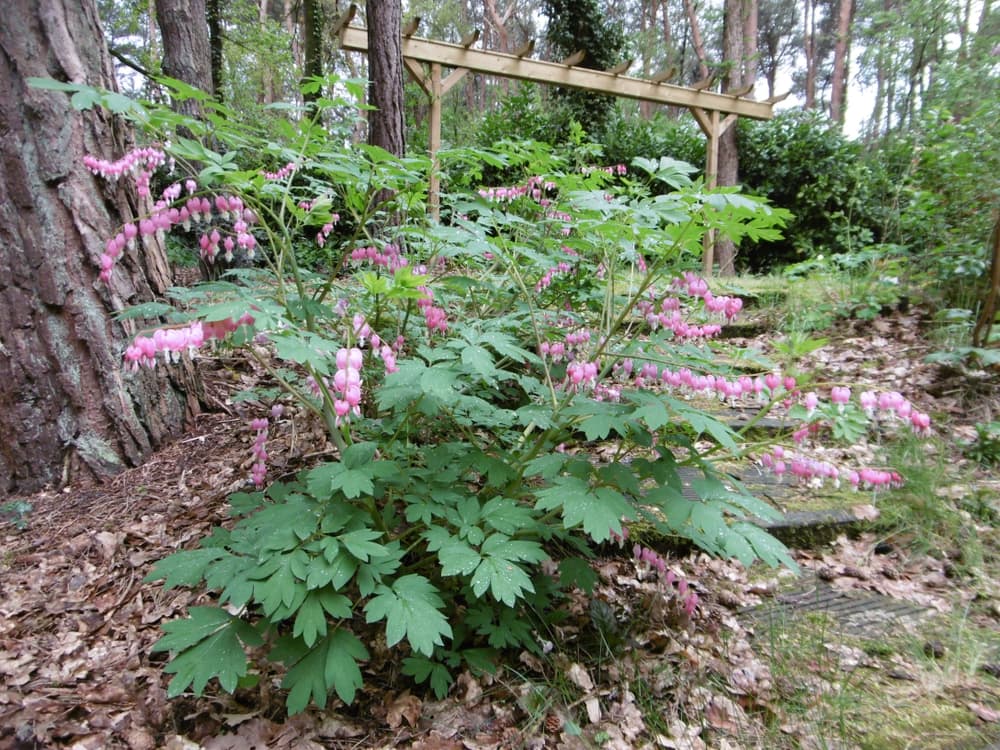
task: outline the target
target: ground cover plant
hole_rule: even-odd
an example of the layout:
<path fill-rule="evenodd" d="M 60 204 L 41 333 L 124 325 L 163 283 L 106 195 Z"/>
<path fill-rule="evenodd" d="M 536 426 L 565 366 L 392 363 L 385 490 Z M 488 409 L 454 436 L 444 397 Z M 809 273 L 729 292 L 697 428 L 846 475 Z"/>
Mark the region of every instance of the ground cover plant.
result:
<path fill-rule="evenodd" d="M 184 618 L 168 622 L 154 650 L 171 654 L 169 695 L 204 692 L 213 680 L 226 690 L 265 688 L 277 662 L 289 714 L 338 698 L 349 705 L 364 688 L 376 648 L 394 649 L 404 674 L 442 698 L 460 676 L 492 674 L 513 651 L 540 659 L 569 611 L 600 584 L 590 563 L 600 545 L 619 544 L 632 551 L 643 582 L 659 592 L 677 628 L 704 626 L 701 595 L 647 540 L 681 539 L 717 557 L 796 567 L 786 548 L 750 520 L 777 515 L 720 469 L 721 462 L 757 461 L 775 476 L 885 490 L 902 482 L 891 467 L 838 464 L 810 453 L 820 441 L 858 441 L 874 423 L 882 432 L 927 433 L 930 418 L 899 393 L 815 378 L 757 352 L 732 347 L 723 358 L 707 344 L 743 307 L 739 297 L 718 295 L 692 273 L 706 228 L 738 237 L 772 237 L 784 215 L 733 191 L 705 191 L 688 166 L 671 160 L 582 169 L 540 144 L 511 144 L 497 152 L 460 151 L 448 157 L 468 163 L 489 160 L 525 175 L 519 183 L 451 194 L 442 226 L 424 222 L 424 160 L 395 160 L 380 150 L 334 145 L 317 125 L 324 108 L 345 108 L 351 103 L 329 101 L 292 131 L 285 146 L 261 146 L 246 132 L 215 131 L 231 148 L 213 152 L 198 139 L 206 125 L 164 112 L 135 109 L 131 115 L 156 127 L 184 125 L 195 136 L 131 153 L 115 164 L 90 163 L 103 176 L 138 172 L 140 188 L 162 196 L 146 218 L 109 239 L 101 270 L 109 275 L 133 238 L 156 231 L 187 234 L 208 264 L 242 252 L 250 263 L 208 283 L 172 292 L 174 305 L 148 306 L 124 313 L 152 321 L 124 353 L 125 367 L 165 366 L 214 342 L 267 373 L 267 385 L 238 393 L 253 434 L 246 488 L 229 496 L 233 517 L 190 548 L 156 563 L 148 579 L 209 593 Z M 719 405 L 746 403 L 793 420 L 787 444 L 747 444 L 717 414 Z M 269 438 L 288 424 L 307 426 L 319 438 L 319 459 L 270 482 Z M 592 607 L 590 624 L 611 654 L 617 625 Z M 684 495 L 679 470 L 696 468 L 695 499 Z M 587 679 L 573 670 L 569 681 L 586 692 Z"/>

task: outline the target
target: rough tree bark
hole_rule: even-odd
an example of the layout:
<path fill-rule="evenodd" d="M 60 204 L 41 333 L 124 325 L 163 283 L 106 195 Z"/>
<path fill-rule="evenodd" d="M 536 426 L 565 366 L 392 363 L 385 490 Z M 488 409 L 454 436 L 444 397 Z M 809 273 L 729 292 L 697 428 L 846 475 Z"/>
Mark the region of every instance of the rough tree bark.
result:
<path fill-rule="evenodd" d="M 321 4 L 318 0 L 303 0 L 303 18 L 304 78 L 318 78 L 323 76 L 322 45 L 323 22 Z M 304 94 L 304 99 L 308 102 L 315 102 L 323 95 L 320 89 Z"/>
<path fill-rule="evenodd" d="M 405 146 L 404 137 L 403 65 L 401 47 L 401 24 L 402 8 L 400 0 L 367 0 L 367 13 L 369 76 L 369 103 L 377 109 L 369 113 L 369 143 L 380 147 L 397 156 L 403 156 Z"/>
<path fill-rule="evenodd" d="M 148 300 L 171 283 L 164 248 L 154 243 L 139 251 L 127 250 L 116 267 L 110 287 L 98 282 L 99 260 L 105 240 L 141 209 L 123 184 L 109 189 L 80 164 L 85 153 L 116 160 L 129 145 L 123 123 L 101 112 L 76 113 L 63 93 L 30 88 L 25 79 L 36 76 L 114 89 L 115 83 L 94 0 L 7 0 L 0 30 L 0 433 L 0 493 L 26 492 L 65 481 L 78 467 L 101 479 L 141 460 L 150 450 L 181 430 L 187 414 L 198 407 L 180 382 L 165 368 L 132 376 L 124 373 L 121 356 L 135 325 L 112 322 L 110 312 L 125 305 Z"/>
<path fill-rule="evenodd" d="M 214 93 L 211 66 L 211 52 L 205 0 L 156 0 L 156 15 L 163 42 L 163 57 L 162 68 L 165 75 L 179 80 L 209 93 Z M 196 101 L 190 100 L 179 104 L 178 109 L 187 114 L 198 115 L 200 110 Z"/>
<path fill-rule="evenodd" d="M 206 4 L 207 22 L 209 35 L 210 57 L 210 75 L 212 87 L 212 91 L 218 100 L 222 102 L 223 58 L 223 42 L 221 26 L 222 22 L 220 0 L 207 0 Z"/>

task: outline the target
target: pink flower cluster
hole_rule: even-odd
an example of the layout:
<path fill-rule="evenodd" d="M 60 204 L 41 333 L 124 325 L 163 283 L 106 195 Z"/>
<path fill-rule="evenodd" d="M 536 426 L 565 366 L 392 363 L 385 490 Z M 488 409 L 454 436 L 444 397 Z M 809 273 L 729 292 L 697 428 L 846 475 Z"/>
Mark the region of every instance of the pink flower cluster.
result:
<path fill-rule="evenodd" d="M 417 304 L 424 316 L 426 325 L 429 332 L 439 331 L 443 333 L 448 331 L 447 313 L 441 308 L 433 305 L 434 298 L 433 291 L 428 287 L 419 285 L 418 289 L 425 295 L 417 300 Z"/>
<path fill-rule="evenodd" d="M 551 357 L 554 362 L 560 362 L 565 356 L 574 359 L 580 348 L 591 340 L 591 331 L 585 328 L 567 333 L 563 342 L 552 342 L 544 341 L 540 343 L 539 348 L 540 354 L 544 357 Z"/>
<path fill-rule="evenodd" d="M 403 336 L 398 336 L 395 343 L 391 345 L 382 340 L 366 321 L 364 315 L 358 313 L 353 317 L 352 322 L 354 334 L 360 347 L 369 342 L 374 355 L 382 359 L 386 375 L 398 371 L 396 359 L 397 352 L 402 348 L 404 341 Z"/>
<path fill-rule="evenodd" d="M 409 260 L 400 253 L 399 247 L 394 244 L 386 244 L 382 251 L 372 246 L 353 249 L 350 260 L 357 262 L 370 262 L 377 266 L 384 267 L 392 271 L 409 264 Z"/>
<path fill-rule="evenodd" d="M 100 260 L 100 279 L 106 283 L 110 280 L 114 264 L 126 248 L 134 248 L 136 238 L 169 232 L 176 226 L 181 226 L 186 232 L 191 229 L 193 223 L 211 223 L 213 216 L 213 203 L 206 197 L 190 196 L 180 208 L 170 204 L 180 198 L 181 188 L 180 183 L 174 183 L 165 190 L 161 199 L 156 202 L 149 217 L 125 225 L 115 236 L 108 240 Z M 244 206 L 239 197 L 220 195 L 215 198 L 215 207 L 221 219 L 234 222 L 231 227 L 236 236 L 228 235 L 224 238 L 216 227 L 202 234 L 199 241 L 202 258 L 210 262 L 224 249 L 227 261 L 231 261 L 234 248 L 238 246 L 245 249 L 249 257 L 254 257 L 257 240 L 248 228 L 257 221 L 255 214 Z M 190 195 L 197 187 L 193 180 L 187 180 L 185 186 Z"/>
<path fill-rule="evenodd" d="M 193 356 L 198 348 L 205 342 L 205 335 L 200 320 L 183 327 L 157 329 L 152 336 L 136 336 L 132 345 L 127 348 L 124 356 L 129 369 L 137 372 L 141 365 L 154 367 L 156 359 L 156 354 L 162 352 L 168 362 L 179 360 L 182 353 L 186 351 Z"/>
<path fill-rule="evenodd" d="M 697 375 L 687 368 L 676 370 L 665 368 L 659 372 L 659 382 L 670 388 L 678 388 L 707 395 L 715 395 L 724 399 L 735 399 L 754 394 L 760 401 L 769 397 L 773 398 L 782 388 L 790 392 L 796 389 L 796 379 L 791 376 L 781 377 L 777 372 L 752 378 L 746 375 L 733 379 L 715 375 Z M 647 363 L 640 372 L 641 385 L 647 380 L 654 380 L 657 376 L 657 366 Z"/>
<path fill-rule="evenodd" d="M 743 301 L 740 297 L 721 296 L 717 297 L 712 294 L 705 279 L 692 272 L 685 272 L 682 277 L 675 278 L 672 283 L 672 287 L 679 290 L 685 291 L 691 296 L 702 299 L 708 312 L 723 314 L 730 323 L 739 313 L 743 306 Z"/>
<path fill-rule="evenodd" d="M 576 391 L 588 385 L 592 386 L 596 384 L 599 369 L 596 362 L 582 362 L 574 361 L 567 364 L 566 377 L 566 386 L 569 390 Z"/>
<path fill-rule="evenodd" d="M 265 171 L 263 172 L 265 179 L 273 181 L 284 179 L 296 171 L 297 165 L 293 162 L 288 162 L 285 166 L 274 172 Z"/>
<path fill-rule="evenodd" d="M 485 188 L 478 191 L 479 195 L 487 200 L 499 202 L 511 202 L 521 197 L 528 196 L 538 202 L 542 202 L 546 193 L 556 188 L 556 184 L 551 181 L 546 181 L 542 176 L 532 176 L 527 181 L 525 185 L 505 187 L 495 187 Z"/>
<path fill-rule="evenodd" d="M 808 457 L 787 453 L 782 446 L 775 446 L 771 452 L 763 455 L 760 460 L 762 465 L 773 472 L 777 476 L 783 476 L 786 472 L 799 479 L 806 482 L 817 478 L 821 484 L 823 480 L 829 479 L 839 482 L 841 472 L 829 462 L 816 460 Z"/>
<path fill-rule="evenodd" d="M 254 460 L 251 471 L 251 477 L 257 489 L 262 489 L 267 471 L 266 461 L 268 457 L 266 446 L 268 436 L 269 420 L 265 418 L 257 418 L 251 421 L 251 426 L 256 432 L 252 453 Z"/>
<path fill-rule="evenodd" d="M 550 286 L 554 277 L 558 275 L 563 275 L 568 274 L 574 270 L 573 266 L 567 262 L 561 261 L 555 266 L 547 270 L 535 285 L 535 292 L 539 293 Z"/>
<path fill-rule="evenodd" d="M 827 480 L 832 480 L 839 486 L 840 481 L 846 479 L 855 488 L 900 487 L 903 483 L 902 477 L 896 472 L 863 467 L 860 471 L 844 469 L 839 469 L 829 462 L 815 459 L 786 451 L 782 446 L 775 446 L 771 451 L 761 456 L 760 464 L 780 478 L 787 473 L 803 482 L 820 486 Z"/>
<path fill-rule="evenodd" d="M 217 228 L 202 234 L 199 240 L 201 257 L 209 262 L 213 262 L 220 252 L 224 252 L 224 256 L 227 262 L 231 262 L 234 250 L 237 246 L 246 250 L 248 257 L 254 258 L 257 239 L 249 232 L 249 225 L 257 219 L 251 210 L 245 209 L 242 200 L 235 196 L 218 195 L 215 199 L 215 207 L 221 219 L 233 221 L 232 228 L 236 238 L 229 234 L 223 239 Z M 205 198 L 194 197 L 189 199 L 183 210 L 187 209 L 193 220 L 197 221 L 202 217 L 206 222 L 211 220 L 211 203 Z"/>
<path fill-rule="evenodd" d="M 677 576 L 672 570 L 668 569 L 663 558 L 655 551 L 636 544 L 633 548 L 634 558 L 639 565 L 644 565 L 656 571 L 666 585 L 677 598 L 683 609 L 689 617 L 693 616 L 699 603 L 698 595 L 686 580 Z"/>
<path fill-rule="evenodd" d="M 582 172 L 585 174 L 589 174 L 596 171 L 600 171 L 612 175 L 624 176 L 628 171 L 626 164 L 618 164 L 616 165 L 603 167 L 591 165 L 582 167 Z"/>
<path fill-rule="evenodd" d="M 184 327 L 167 327 L 158 329 L 150 336 L 138 335 L 126 350 L 124 356 L 127 370 L 137 371 L 142 365 L 154 367 L 157 353 L 164 353 L 167 362 L 179 360 L 182 354 L 186 352 L 193 356 L 203 343 L 212 339 L 221 339 L 242 325 L 253 325 L 254 319 L 249 313 L 245 313 L 238 321 L 233 321 L 231 317 L 221 321 L 202 322 L 198 320 Z"/>
<path fill-rule="evenodd" d="M 903 482 L 902 478 L 897 472 L 870 468 L 865 468 L 858 471 L 852 471 L 848 473 L 848 478 L 853 487 L 858 487 L 869 488 L 888 487 L 893 488 L 902 486 Z"/>
<path fill-rule="evenodd" d="M 862 407 L 871 418 L 877 417 L 878 412 L 886 413 L 898 419 L 909 423 L 913 430 L 919 434 L 925 435 L 930 433 L 931 418 L 928 414 L 918 411 L 907 398 L 897 392 L 885 392 L 877 394 L 872 391 L 865 391 L 860 396 L 860 402 Z"/>
<path fill-rule="evenodd" d="M 338 213 L 334 213 L 331 218 L 331 221 L 323 225 L 321 229 L 317 234 L 316 239 L 318 246 L 322 248 L 325 244 L 328 237 L 332 232 L 335 224 L 339 222 L 340 217 Z"/>
<path fill-rule="evenodd" d="M 138 194 L 143 197 L 149 196 L 150 192 L 149 187 L 150 177 L 155 170 L 166 162 L 166 154 L 161 150 L 154 147 L 136 148 L 125 155 L 119 160 L 112 162 L 90 155 L 85 155 L 82 160 L 84 165 L 94 174 L 113 181 L 124 175 L 134 175 Z"/>
<path fill-rule="evenodd" d="M 333 402 L 337 425 L 350 421 L 350 415 L 361 416 L 360 405 L 362 398 L 362 384 L 360 371 L 363 363 L 363 352 L 358 348 L 340 348 L 336 354 L 336 361 L 337 369 L 333 378 L 333 389 L 336 396 Z"/>

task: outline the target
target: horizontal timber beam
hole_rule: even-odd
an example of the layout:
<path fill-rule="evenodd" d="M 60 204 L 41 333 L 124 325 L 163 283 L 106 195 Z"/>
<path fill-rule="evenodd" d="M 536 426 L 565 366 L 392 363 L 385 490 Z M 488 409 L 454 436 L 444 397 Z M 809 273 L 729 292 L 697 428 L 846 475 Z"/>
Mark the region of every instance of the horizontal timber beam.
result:
<path fill-rule="evenodd" d="M 614 74 L 608 72 L 567 66 L 560 63 L 535 60 L 499 52 L 474 50 L 458 45 L 415 37 L 402 38 L 402 53 L 404 58 L 456 68 L 462 68 L 481 73 L 591 91 L 621 97 L 738 115 L 756 119 L 769 119 L 773 116 L 771 104 L 737 97 Z M 367 29 L 345 25 L 340 30 L 341 45 L 345 50 L 368 51 Z"/>

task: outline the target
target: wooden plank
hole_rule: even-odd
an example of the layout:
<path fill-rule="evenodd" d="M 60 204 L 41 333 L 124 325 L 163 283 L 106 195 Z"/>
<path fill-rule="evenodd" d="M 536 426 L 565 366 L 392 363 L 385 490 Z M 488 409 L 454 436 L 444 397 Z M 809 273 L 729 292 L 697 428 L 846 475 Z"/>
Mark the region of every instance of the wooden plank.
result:
<path fill-rule="evenodd" d="M 438 63 L 451 68 L 464 68 L 481 73 L 598 92 L 621 97 L 734 114 L 755 119 L 771 119 L 772 109 L 770 104 L 707 91 L 695 91 L 690 88 L 625 76 L 617 76 L 601 71 L 570 67 L 554 62 L 534 60 L 504 53 L 467 49 L 459 45 L 433 41 L 417 37 L 402 39 L 402 52 L 404 57 L 430 63 Z M 347 25 L 341 31 L 341 44 L 344 49 L 367 51 L 367 31 L 362 28 Z"/>

